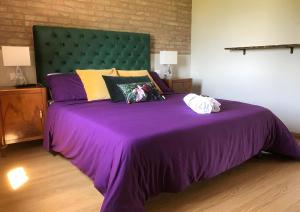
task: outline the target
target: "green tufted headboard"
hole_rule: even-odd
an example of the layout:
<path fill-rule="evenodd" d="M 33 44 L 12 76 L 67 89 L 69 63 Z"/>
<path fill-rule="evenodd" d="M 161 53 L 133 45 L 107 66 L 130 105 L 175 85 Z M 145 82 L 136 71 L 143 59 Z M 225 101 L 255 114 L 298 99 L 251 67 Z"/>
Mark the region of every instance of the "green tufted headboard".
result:
<path fill-rule="evenodd" d="M 33 26 L 35 57 L 38 83 L 44 84 L 44 77 L 49 73 L 63 73 L 74 72 L 77 68 L 82 69 L 107 69 L 112 68 L 130 70 L 150 70 L 150 35 L 146 34 L 123 32 L 105 31 L 101 30 L 83 29 L 57 27 L 43 26 Z"/>

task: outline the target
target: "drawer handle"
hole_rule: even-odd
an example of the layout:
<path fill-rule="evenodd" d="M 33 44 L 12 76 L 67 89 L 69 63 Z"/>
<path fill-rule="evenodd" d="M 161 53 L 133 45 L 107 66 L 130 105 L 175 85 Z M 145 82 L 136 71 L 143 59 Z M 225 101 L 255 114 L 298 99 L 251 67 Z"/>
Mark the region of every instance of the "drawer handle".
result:
<path fill-rule="evenodd" d="M 40 109 L 39 113 L 41 120 L 43 117 L 43 111 L 41 110 Z"/>
<path fill-rule="evenodd" d="M 4 136 L 1 136 L 0 150 L 3 149 L 5 149 L 7 146 L 7 144 L 6 144 Z M 1 157 L 1 152 L 0 155 Z"/>

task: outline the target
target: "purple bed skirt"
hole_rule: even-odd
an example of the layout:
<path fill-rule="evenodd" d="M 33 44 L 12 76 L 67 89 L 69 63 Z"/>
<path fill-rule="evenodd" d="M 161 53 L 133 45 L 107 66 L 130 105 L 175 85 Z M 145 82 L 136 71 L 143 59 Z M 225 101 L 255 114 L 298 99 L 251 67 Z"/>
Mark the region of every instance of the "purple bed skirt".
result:
<path fill-rule="evenodd" d="M 262 151 L 266 151 L 285 155 L 300 160 L 300 147 L 283 123 L 270 111 L 262 107 L 236 102 L 221 100 L 222 106 L 222 112 L 208 115 L 198 115 L 188 108 L 182 100 L 183 95 L 174 95 L 167 96 L 167 100 L 159 102 L 151 102 L 128 105 L 124 103 L 113 103 L 106 101 L 87 102 L 83 101 L 54 103 L 49 107 L 45 131 L 44 148 L 60 153 L 70 160 L 77 167 L 92 179 L 96 188 L 105 196 L 101 211 L 106 212 L 121 212 L 125 211 L 136 212 L 144 211 L 144 204 L 147 199 L 162 192 L 178 192 L 195 182 L 215 176 L 248 160 Z"/>

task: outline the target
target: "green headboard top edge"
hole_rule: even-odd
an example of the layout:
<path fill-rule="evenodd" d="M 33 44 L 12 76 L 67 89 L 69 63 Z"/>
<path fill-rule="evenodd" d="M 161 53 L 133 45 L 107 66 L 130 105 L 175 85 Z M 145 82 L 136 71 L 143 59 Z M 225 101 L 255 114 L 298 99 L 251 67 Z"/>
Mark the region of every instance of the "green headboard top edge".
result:
<path fill-rule="evenodd" d="M 56 29 L 62 29 L 79 30 L 96 31 L 108 32 L 117 33 L 124 33 L 133 34 L 149 36 L 151 35 L 147 33 L 132 32 L 126 31 L 120 31 L 108 30 L 92 28 L 87 28 L 71 27 L 55 26 L 39 25 L 33 25 L 32 27 L 34 32 L 35 29 L 43 29 L 41 28 L 47 29 L 51 29 L 49 28 Z"/>
<path fill-rule="evenodd" d="M 77 69 L 102 69 L 113 68 L 129 70 L 150 70 L 150 34 L 140 33 L 109 31 L 94 29 L 69 28 L 65 27 L 47 26 L 33 25 L 33 31 L 35 55 L 37 78 L 38 83 L 44 84 L 45 76 L 50 73 L 66 73 L 73 72 Z"/>

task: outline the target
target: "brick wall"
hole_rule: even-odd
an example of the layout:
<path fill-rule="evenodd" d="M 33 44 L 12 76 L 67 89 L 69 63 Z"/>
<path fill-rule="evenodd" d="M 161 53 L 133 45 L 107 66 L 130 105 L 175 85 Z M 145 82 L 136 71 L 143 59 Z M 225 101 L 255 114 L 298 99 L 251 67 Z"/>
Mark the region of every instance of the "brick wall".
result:
<path fill-rule="evenodd" d="M 45 25 L 64 26 L 84 28 L 92 28 L 108 30 L 138 32 L 147 33 L 151 34 L 152 47 L 151 49 L 152 53 L 157 53 L 161 50 L 176 50 L 181 54 L 190 54 L 191 32 L 191 14 L 192 0 L 0 0 L 0 45 L 8 45 L 33 46 L 32 31 L 32 25 L 40 24 Z"/>

